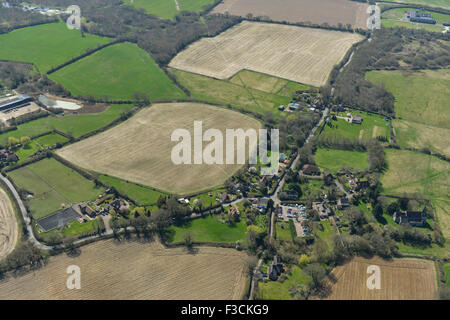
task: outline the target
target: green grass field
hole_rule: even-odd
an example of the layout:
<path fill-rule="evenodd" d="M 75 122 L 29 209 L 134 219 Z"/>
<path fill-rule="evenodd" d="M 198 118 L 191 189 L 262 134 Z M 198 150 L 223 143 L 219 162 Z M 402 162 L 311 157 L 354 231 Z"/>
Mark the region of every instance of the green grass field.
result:
<path fill-rule="evenodd" d="M 99 98 L 107 97 L 111 99 L 121 100 L 132 99 L 135 92 L 141 92 L 149 95 L 151 100 L 164 99 L 183 99 L 187 98 L 183 91 L 175 85 L 157 65 L 147 52 L 141 49 L 137 45 L 130 43 L 120 43 L 101 50 L 62 69 L 50 75 L 51 79 L 62 84 L 68 90 L 74 95 L 92 95 Z"/>
<path fill-rule="evenodd" d="M 210 215 L 208 216 L 192 220 L 191 220 L 182 226 L 172 226 L 168 229 L 174 233 L 171 242 L 184 242 L 184 235 L 188 230 L 192 233 L 194 241 L 217 242 L 235 242 L 238 240 L 244 240 L 248 228 L 242 218 L 239 223 L 230 224 L 222 223 L 216 215 Z"/>
<path fill-rule="evenodd" d="M 393 125 L 397 144 L 403 148 L 408 147 L 417 149 L 428 148 L 431 152 L 443 154 L 450 157 L 450 145 L 446 139 L 442 139 L 442 137 L 450 137 L 450 128 L 435 127 L 435 126 L 404 120 L 393 119 Z"/>
<path fill-rule="evenodd" d="M 63 165 L 51 157 L 10 172 L 9 174 L 18 187 L 33 193 L 33 197 L 29 200 L 29 204 L 33 217 L 37 219 L 47 216 L 61 208 L 82 201 L 88 201 L 96 199 L 98 195 L 104 193 L 104 189 L 95 187 L 94 183 L 86 179 L 73 170 Z"/>
<path fill-rule="evenodd" d="M 56 133 L 50 133 L 52 134 L 45 135 L 35 139 L 34 140 L 38 145 L 45 148 L 53 146 L 57 144 L 58 143 L 62 143 L 68 141 L 68 138 Z"/>
<path fill-rule="evenodd" d="M 293 241 L 292 236 L 289 225 L 289 223 L 282 221 L 277 221 L 276 224 L 276 236 L 277 240 L 288 241 Z"/>
<path fill-rule="evenodd" d="M 450 263 L 444 263 L 443 266 L 445 277 L 445 282 L 447 286 L 450 286 Z"/>
<path fill-rule="evenodd" d="M 78 56 L 83 53 L 89 48 L 94 48 L 99 45 L 107 43 L 110 39 L 87 34 L 82 38 L 80 31 L 68 29 L 65 23 L 61 22 L 41 25 L 19 29 L 6 34 L 0 35 L 0 59 L 35 63 L 39 70 L 43 73 L 54 67 L 63 63 L 74 57 Z"/>
<path fill-rule="evenodd" d="M 258 284 L 258 298 L 266 300 L 292 300 L 293 298 L 289 292 L 289 289 L 300 284 L 305 285 L 309 284 L 312 280 L 310 276 L 305 273 L 300 267 L 294 265 L 291 270 L 291 274 L 288 275 L 287 279 L 282 282 L 274 281 L 267 281 L 266 283 L 260 282 Z"/>
<path fill-rule="evenodd" d="M 433 12 L 424 11 L 432 14 L 433 18 L 436 20 L 438 25 L 433 25 L 422 23 L 414 23 L 405 21 L 401 21 L 404 12 L 412 10 L 419 10 L 415 8 L 397 8 L 395 9 L 388 10 L 382 13 L 382 26 L 385 27 L 396 27 L 394 26 L 402 27 L 418 29 L 423 29 L 431 31 L 441 32 L 444 28 L 443 29 L 442 23 L 450 21 L 450 15 Z"/>
<path fill-rule="evenodd" d="M 105 111 L 98 114 L 85 114 L 65 116 L 49 116 L 45 118 L 42 118 L 19 125 L 17 130 L 12 131 L 0 134 L 0 144 L 5 144 L 9 136 L 10 137 L 19 138 L 23 136 L 27 136 L 31 137 L 55 129 L 70 134 L 75 137 L 78 137 L 108 124 L 120 117 L 121 112 L 132 109 L 132 105 L 112 105 Z M 45 143 L 46 138 L 43 138 Z"/>
<path fill-rule="evenodd" d="M 415 71 L 371 71 L 366 74 L 366 78 L 373 83 L 380 85 L 385 85 L 387 90 L 391 92 L 395 97 L 395 108 L 396 116 L 401 118 L 426 124 L 449 128 L 450 118 L 450 114 L 448 111 L 448 101 L 450 101 L 450 69 L 434 71 L 429 70 Z"/>
<path fill-rule="evenodd" d="M 389 139 L 390 131 L 389 122 L 385 121 L 384 118 L 378 115 L 353 110 L 351 111 L 352 115 L 359 115 L 363 116 L 363 120 L 362 124 L 354 124 L 344 119 L 339 118 L 335 121 L 331 120 L 332 127 L 330 127 L 327 124 L 321 134 L 324 135 L 338 135 L 342 136 L 346 138 L 357 139 L 371 139 L 380 136 L 387 137 L 385 138 Z"/>
<path fill-rule="evenodd" d="M 131 199 L 135 201 L 140 205 L 151 205 L 156 204 L 158 199 L 160 195 L 166 195 L 166 194 L 150 188 L 142 186 L 122 180 L 117 178 L 104 175 L 100 175 L 99 178 L 100 181 L 108 185 L 113 187 L 120 192 L 125 194 Z"/>
<path fill-rule="evenodd" d="M 321 168 L 333 173 L 335 173 L 340 169 L 346 167 L 350 167 L 355 168 L 361 171 L 368 168 L 368 160 L 367 153 L 354 151 L 331 149 L 326 149 L 322 148 L 317 150 L 315 154 L 315 160 L 317 165 Z"/>
<path fill-rule="evenodd" d="M 413 4 L 424 5 L 443 8 L 450 9 L 450 2 L 447 0 L 389 0 L 392 2 L 396 2 L 404 4 L 406 3 Z"/>
<path fill-rule="evenodd" d="M 250 88 L 262 91 L 269 93 L 276 94 L 284 96 L 291 96 L 295 91 L 302 90 L 309 90 L 310 86 L 283 79 L 260 73 L 248 70 L 242 70 L 235 75 L 229 80 L 230 82 L 246 88 Z"/>
<path fill-rule="evenodd" d="M 230 105 L 238 109 L 248 111 L 259 114 L 263 114 L 268 111 L 272 112 L 276 116 L 280 116 L 281 112 L 277 109 L 279 105 L 285 105 L 289 103 L 290 98 L 242 86 L 231 82 L 219 80 L 204 76 L 177 70 L 170 70 L 181 84 L 189 90 L 195 99 L 225 105 Z"/>
<path fill-rule="evenodd" d="M 437 158 L 420 153 L 402 150 L 386 149 L 386 157 L 388 165 L 388 170 L 382 175 L 381 180 L 383 187 L 383 193 L 390 195 L 402 195 L 404 192 L 409 193 L 418 193 L 424 195 L 431 201 L 436 212 L 441 229 L 447 239 L 450 235 L 450 202 L 448 198 L 450 191 L 450 164 Z"/>
<path fill-rule="evenodd" d="M 199 12 L 203 10 L 203 6 L 211 4 L 215 1 L 213 0 L 177 0 L 178 2 L 180 11 L 178 11 L 176 7 L 175 0 L 125 0 L 124 2 L 129 5 L 131 5 L 138 9 L 143 9 L 147 13 L 155 15 L 162 18 L 169 19 L 173 19 L 175 15 L 176 15 L 182 11 Z"/>

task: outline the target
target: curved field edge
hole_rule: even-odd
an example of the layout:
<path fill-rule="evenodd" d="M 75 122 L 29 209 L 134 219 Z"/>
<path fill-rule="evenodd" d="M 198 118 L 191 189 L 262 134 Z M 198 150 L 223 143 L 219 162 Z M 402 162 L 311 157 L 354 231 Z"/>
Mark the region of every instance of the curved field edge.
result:
<path fill-rule="evenodd" d="M 15 248 L 19 240 L 19 228 L 15 209 L 13 204 L 7 192 L 3 190 L 3 186 L 0 186 L 0 261 L 7 257 Z"/>
<path fill-rule="evenodd" d="M 142 110 L 128 120 L 109 130 L 59 150 L 58 154 L 67 160 L 83 168 L 154 188 L 173 194 L 190 194 L 213 188 L 223 184 L 225 180 L 234 174 L 242 165 L 174 164 L 172 160 L 172 150 L 181 140 L 171 142 L 171 136 L 175 129 L 185 129 L 192 133 L 195 121 L 203 121 L 203 132 L 210 128 L 218 129 L 222 133 L 225 143 L 225 129 L 260 129 L 261 125 L 259 121 L 243 114 L 223 108 L 197 103 L 168 103 L 166 104 L 156 104 Z"/>

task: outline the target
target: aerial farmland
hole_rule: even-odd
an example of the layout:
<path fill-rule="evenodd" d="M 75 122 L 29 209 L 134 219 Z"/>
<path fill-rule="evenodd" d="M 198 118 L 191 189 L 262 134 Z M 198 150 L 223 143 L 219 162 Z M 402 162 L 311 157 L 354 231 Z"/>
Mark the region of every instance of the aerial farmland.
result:
<path fill-rule="evenodd" d="M 338 64 L 352 45 L 363 39 L 359 35 L 341 32 L 281 25 L 262 23 L 243 22 L 230 30 L 214 38 L 205 38 L 193 44 L 174 58 L 169 65 L 170 67 L 221 79 L 229 78 L 244 69 L 255 71 L 290 80 L 319 87 L 325 84 L 333 67 Z"/>

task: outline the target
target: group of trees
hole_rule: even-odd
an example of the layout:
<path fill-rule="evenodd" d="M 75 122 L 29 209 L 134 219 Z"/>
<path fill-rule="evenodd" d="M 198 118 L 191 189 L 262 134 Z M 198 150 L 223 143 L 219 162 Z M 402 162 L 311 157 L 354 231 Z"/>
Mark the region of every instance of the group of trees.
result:
<path fill-rule="evenodd" d="M 6 8 L 0 5 L 0 21 L 2 22 L 0 25 L 0 33 L 7 33 L 14 29 L 29 26 L 58 21 L 56 17 L 50 17 L 37 13 L 24 11 L 20 8 L 16 7 Z M 19 1 L 7 1 L 11 4 Z M 18 5 L 19 3 L 15 4 Z"/>

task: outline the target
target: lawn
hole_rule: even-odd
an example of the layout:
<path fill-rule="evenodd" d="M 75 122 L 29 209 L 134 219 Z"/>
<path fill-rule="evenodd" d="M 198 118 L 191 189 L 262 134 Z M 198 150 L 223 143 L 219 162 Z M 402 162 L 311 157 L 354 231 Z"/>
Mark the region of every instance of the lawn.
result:
<path fill-rule="evenodd" d="M 119 118 L 122 112 L 132 109 L 132 105 L 112 105 L 105 111 L 98 114 L 85 114 L 65 116 L 50 116 L 32 121 L 19 125 L 17 130 L 12 131 L 0 134 L 0 144 L 5 144 L 9 136 L 10 137 L 20 138 L 23 136 L 27 136 L 31 137 L 55 129 L 70 134 L 75 137 L 77 137 L 102 127 Z"/>
<path fill-rule="evenodd" d="M 277 221 L 276 224 L 276 236 L 277 240 L 292 241 L 293 241 L 291 232 L 290 227 L 288 222 L 281 221 Z"/>
<path fill-rule="evenodd" d="M 336 173 L 340 169 L 346 167 L 351 167 L 362 171 L 368 168 L 368 160 L 367 153 L 363 152 L 345 150 L 329 149 L 319 148 L 315 154 L 315 160 L 317 165 L 321 168 L 331 172 L 332 173 Z"/>
<path fill-rule="evenodd" d="M 406 3 L 414 4 L 431 6 L 435 7 L 439 7 L 443 8 L 450 9 L 450 2 L 447 0 L 390 0 L 391 2 Z"/>
<path fill-rule="evenodd" d="M 170 226 L 169 231 L 173 233 L 173 237 L 169 240 L 172 242 L 184 242 L 184 234 L 188 231 L 192 233 L 193 239 L 194 241 L 217 242 L 235 242 L 239 240 L 244 240 L 248 228 L 242 218 L 240 222 L 233 224 L 222 223 L 216 215 L 208 215 L 208 216 L 192 220 L 191 220 L 182 226 Z"/>
<path fill-rule="evenodd" d="M 420 153 L 409 151 L 408 150 L 386 150 L 386 157 L 388 165 L 388 170 L 382 175 L 381 180 L 383 187 L 383 193 L 391 195 L 402 195 L 404 192 L 409 193 L 418 193 L 427 197 L 432 203 L 436 211 L 438 220 L 442 231 L 447 239 L 450 235 L 450 203 L 448 196 L 450 193 L 450 164 L 437 158 Z"/>
<path fill-rule="evenodd" d="M 78 202 L 94 200 L 105 191 L 103 188 L 97 188 L 93 182 L 86 179 L 73 170 L 63 165 L 59 162 L 52 158 L 48 158 L 10 172 L 9 174 L 17 186 L 21 189 L 25 189 L 34 195 L 28 202 L 34 219 L 40 219 L 53 213 L 64 206 L 68 206 Z"/>
<path fill-rule="evenodd" d="M 75 96 L 86 95 L 90 95 L 100 98 L 106 98 L 117 100 L 122 100 L 133 99 L 133 94 L 137 92 L 148 94 L 152 101 L 160 99 L 183 99 L 187 98 L 184 92 L 174 84 L 158 66 L 148 53 L 141 49 L 136 44 L 128 43 L 121 43 L 103 49 L 64 68 L 50 75 L 51 79 L 60 83 Z"/>
<path fill-rule="evenodd" d="M 378 136 L 382 136 L 389 139 L 390 131 L 389 122 L 385 121 L 384 118 L 378 115 L 353 110 L 351 112 L 353 116 L 360 115 L 364 118 L 362 124 L 354 124 L 349 122 L 345 119 L 339 118 L 335 121 L 331 121 L 331 126 L 325 125 L 324 129 L 321 134 L 326 135 L 337 135 L 352 139 L 368 139 L 377 138 Z"/>
<path fill-rule="evenodd" d="M 262 115 L 268 111 L 272 112 L 276 117 L 282 113 L 278 110 L 278 105 L 285 105 L 289 103 L 291 97 L 285 97 L 278 95 L 265 92 L 247 87 L 223 80 L 219 80 L 200 75 L 177 70 L 172 70 L 172 72 L 180 83 L 189 90 L 195 99 L 225 105 L 230 105 L 238 109 L 248 111 Z"/>
<path fill-rule="evenodd" d="M 319 224 L 322 225 L 324 231 L 320 230 L 318 224 L 315 230 L 316 235 L 321 239 L 325 241 L 330 245 L 332 245 L 332 237 L 334 234 L 334 228 L 331 224 L 329 220 L 325 221 L 320 221 Z"/>
<path fill-rule="evenodd" d="M 96 230 L 97 230 L 98 226 L 98 224 L 96 220 L 90 220 L 81 224 L 80 222 L 76 220 L 72 222 L 69 225 L 61 231 L 62 234 L 68 236 L 74 236 L 79 235 Z"/>
<path fill-rule="evenodd" d="M 34 141 L 40 146 L 46 148 L 51 147 L 59 143 L 63 143 L 69 140 L 68 139 L 68 138 L 56 133 L 50 133 L 52 134 L 45 135 L 40 137 L 33 140 Z"/>
<path fill-rule="evenodd" d="M 92 35 L 85 33 L 83 38 L 79 30 L 69 30 L 65 23 L 60 23 L 54 23 L 46 24 L 15 30 L 7 34 L 0 35 L 0 59 L 35 63 L 39 70 L 43 73 L 56 66 L 84 53 L 89 48 L 94 48 L 99 45 L 107 43 L 110 39 Z"/>
<path fill-rule="evenodd" d="M 300 267 L 294 265 L 291 270 L 291 274 L 288 275 L 287 279 L 282 282 L 274 281 L 267 281 L 266 283 L 260 282 L 258 284 L 258 298 L 266 300 L 292 300 L 293 298 L 289 292 L 290 288 L 300 284 L 307 285 L 312 281 L 311 277 L 304 272 Z"/>
<path fill-rule="evenodd" d="M 230 79 L 230 82 L 244 87 L 263 91 L 268 93 L 277 94 L 282 93 L 291 96 L 294 91 L 301 90 L 309 90 L 310 86 L 283 79 L 260 73 L 248 70 L 242 70 L 239 72 Z"/>
<path fill-rule="evenodd" d="M 143 205 L 147 206 L 156 204 L 158 199 L 160 195 L 167 195 L 164 193 L 158 191 L 154 189 L 129 182 L 113 177 L 104 175 L 100 175 L 99 178 L 100 181 L 108 185 L 113 187 L 120 192 L 125 194 L 131 199 L 135 201 L 139 205 Z"/>
<path fill-rule="evenodd" d="M 418 149 L 427 148 L 432 152 L 450 156 L 450 145 L 446 139 L 442 139 L 442 137 L 450 137 L 450 128 L 439 127 L 406 120 L 401 120 L 395 119 L 392 121 L 397 144 L 401 147 L 406 148 L 406 147 Z"/>
<path fill-rule="evenodd" d="M 144 9 L 146 13 L 155 15 L 162 18 L 169 19 L 173 19 L 175 15 L 179 14 L 181 10 L 182 11 L 199 12 L 203 11 L 203 6 L 212 4 L 215 0 L 177 0 L 178 2 L 180 11 L 178 11 L 176 7 L 175 0 L 124 0 L 125 3 L 133 6 L 138 9 Z"/>
<path fill-rule="evenodd" d="M 448 111 L 448 101 L 450 101 L 450 69 L 433 71 L 429 70 L 415 71 L 373 71 L 366 73 L 366 78 L 373 83 L 380 85 L 385 85 L 386 89 L 392 93 L 395 97 L 395 111 L 397 117 L 426 124 L 440 127 L 449 128 L 450 118 L 450 114 Z"/>

